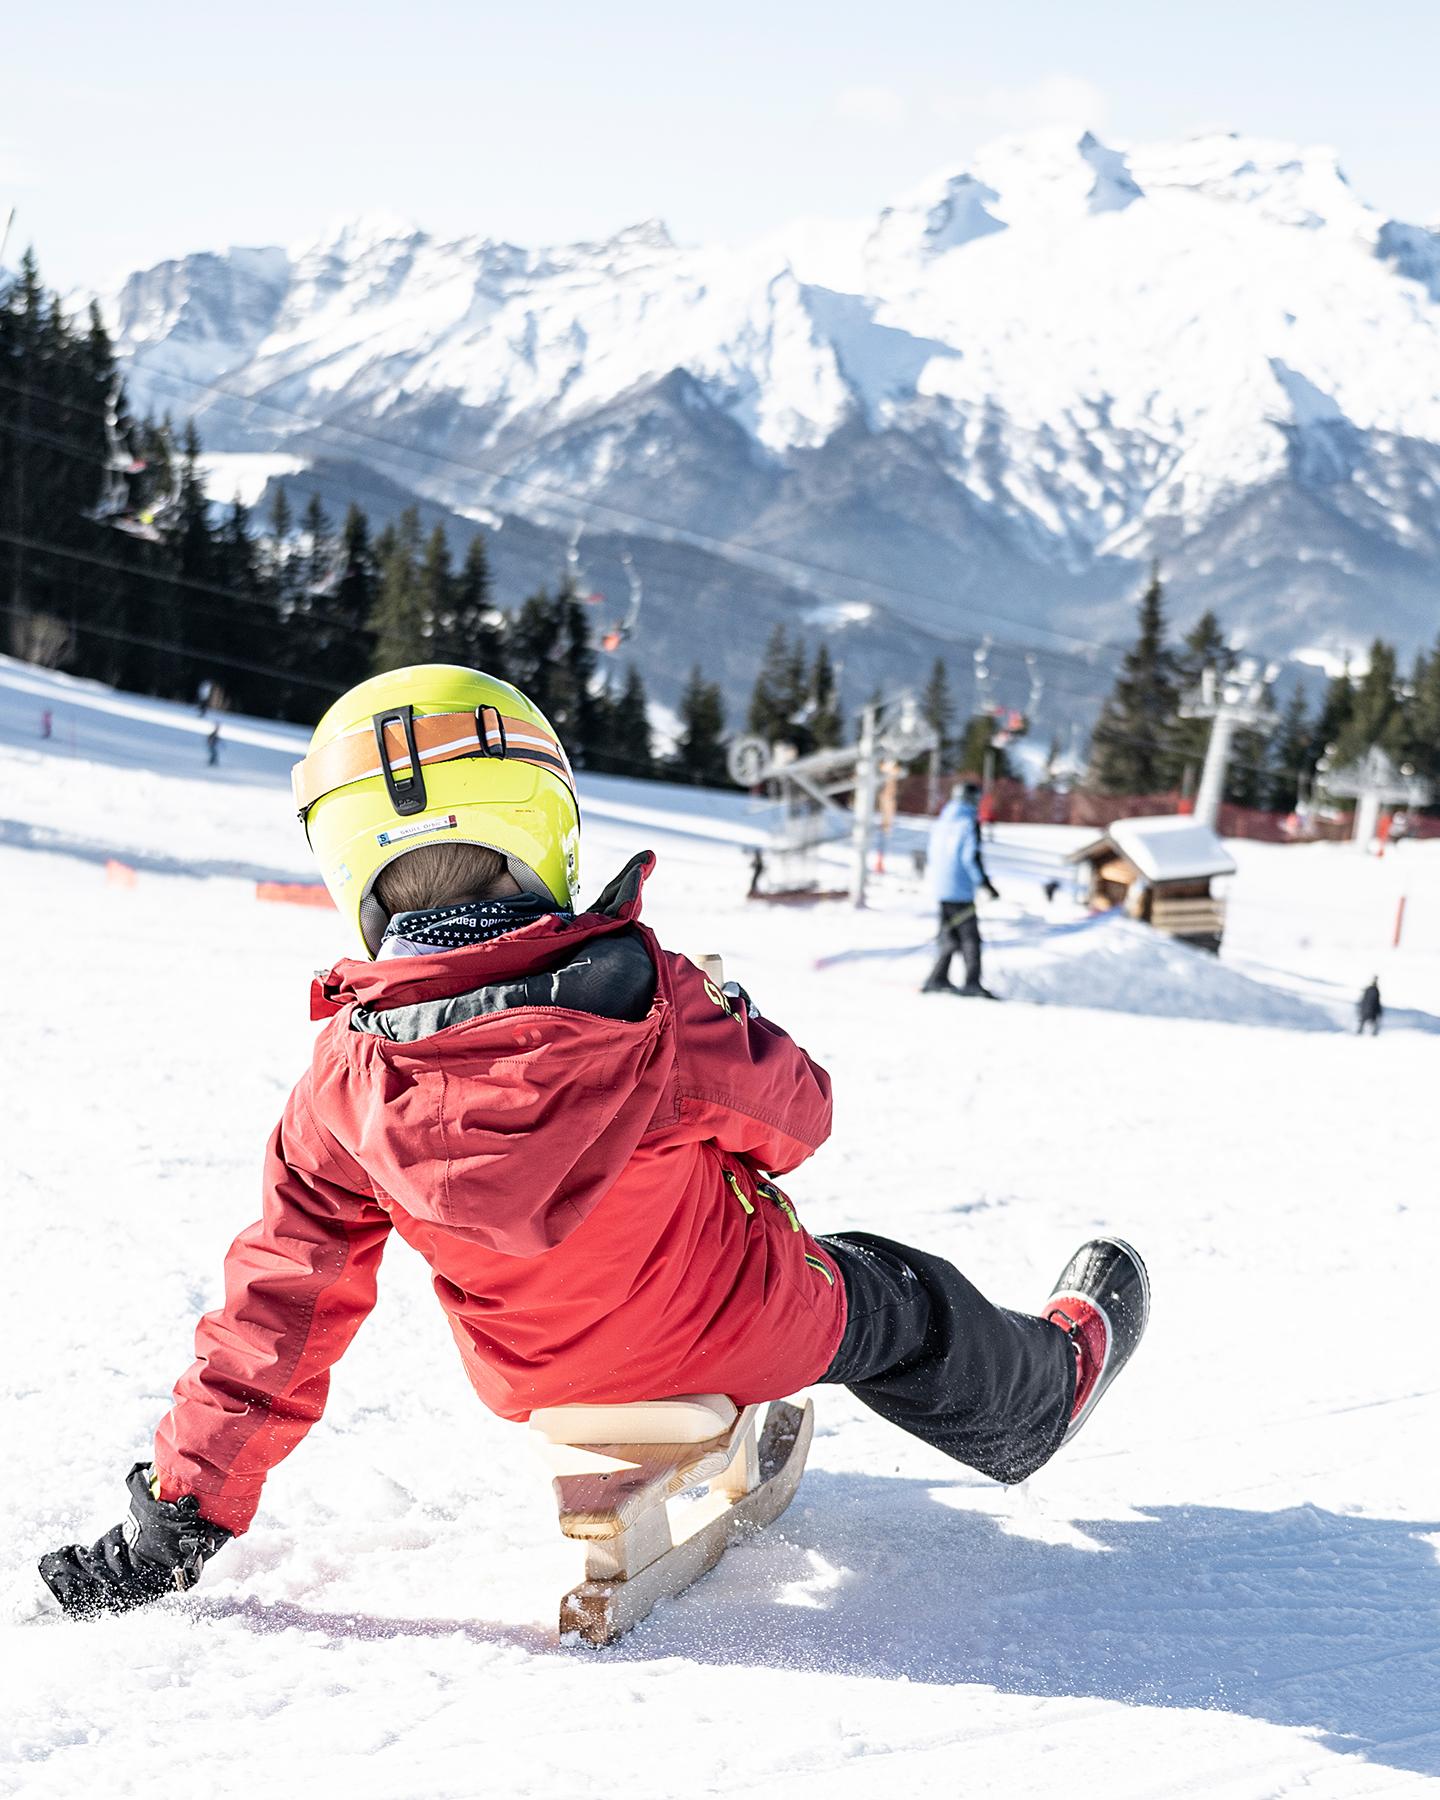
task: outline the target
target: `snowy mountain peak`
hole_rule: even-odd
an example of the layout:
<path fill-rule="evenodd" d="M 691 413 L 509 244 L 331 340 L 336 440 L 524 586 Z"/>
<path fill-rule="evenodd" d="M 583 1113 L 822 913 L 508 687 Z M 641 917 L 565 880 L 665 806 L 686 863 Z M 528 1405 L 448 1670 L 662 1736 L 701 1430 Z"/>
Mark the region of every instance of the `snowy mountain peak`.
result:
<path fill-rule="evenodd" d="M 1124 155 L 1106 146 L 1087 130 L 1078 142 L 1076 148 L 1083 161 L 1094 171 L 1095 179 L 1087 197 L 1089 209 L 1092 213 L 1121 210 L 1143 197 L 1143 191 L 1133 178 Z"/>
<path fill-rule="evenodd" d="M 934 184 L 928 184 L 911 202 L 885 208 L 866 244 L 866 256 L 874 259 L 910 256 L 928 260 L 959 248 L 977 238 L 1005 230 L 1005 224 L 987 209 L 1000 198 L 995 191 L 967 172 L 942 178 L 937 192 Z"/>
<path fill-rule="evenodd" d="M 660 250 L 672 250 L 677 247 L 665 221 L 658 218 L 650 218 L 625 227 L 608 240 L 609 247 L 618 248 L 633 248 Z"/>
<path fill-rule="evenodd" d="M 1255 215 L 1277 223 L 1313 229 L 1327 225 L 1353 229 L 1373 213 L 1354 194 L 1332 148 L 1303 147 L 1291 141 L 1259 138 L 1234 132 L 1212 132 L 1177 142 L 1137 147 L 1130 158 L 1138 180 L 1149 192 L 1162 188 L 1184 188 L 1213 200 L 1238 203 Z"/>
<path fill-rule="evenodd" d="M 290 252 L 296 262 L 310 256 L 329 254 L 353 261 L 384 245 L 428 241 L 428 236 L 413 219 L 397 213 L 376 210 L 333 218 L 316 239 L 293 247 Z"/>
<path fill-rule="evenodd" d="M 1107 144 L 1093 132 L 1054 129 L 996 140 L 862 222 L 809 221 L 743 246 L 678 247 L 657 218 L 597 240 L 529 249 L 478 236 L 439 241 L 408 221 L 372 216 L 340 222 L 300 250 L 200 254 L 135 275 L 110 307 L 137 400 L 174 411 L 195 406 L 209 451 L 366 458 L 374 428 L 415 449 L 385 472 L 444 506 L 541 511 L 540 494 L 705 543 L 752 545 L 855 582 L 865 600 L 899 588 L 896 610 L 929 629 L 954 619 L 957 591 L 1049 621 L 1074 600 L 1073 635 L 1093 642 L 1095 595 L 1118 605 L 1140 559 L 1161 553 L 1182 589 L 1267 653 L 1283 648 L 1307 609 L 1304 643 L 1368 641 L 1381 605 L 1395 637 L 1430 637 L 1440 558 L 1440 232 L 1386 218 L 1353 193 L 1332 150 L 1222 131 L 1158 144 Z M 265 408 L 237 420 L 234 390 L 266 396 Z M 229 403 L 206 395 L 223 376 Z"/>

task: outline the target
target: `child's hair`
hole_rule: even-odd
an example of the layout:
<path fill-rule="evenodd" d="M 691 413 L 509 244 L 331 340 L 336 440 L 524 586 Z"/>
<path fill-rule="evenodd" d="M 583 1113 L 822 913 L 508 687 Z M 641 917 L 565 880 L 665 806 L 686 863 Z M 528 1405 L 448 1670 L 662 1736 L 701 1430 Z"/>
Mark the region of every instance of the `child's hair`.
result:
<path fill-rule="evenodd" d="M 407 852 L 380 870 L 374 886 L 375 896 L 388 914 L 423 910 L 486 897 L 508 871 L 507 859 L 497 851 L 477 844 L 430 844 Z"/>

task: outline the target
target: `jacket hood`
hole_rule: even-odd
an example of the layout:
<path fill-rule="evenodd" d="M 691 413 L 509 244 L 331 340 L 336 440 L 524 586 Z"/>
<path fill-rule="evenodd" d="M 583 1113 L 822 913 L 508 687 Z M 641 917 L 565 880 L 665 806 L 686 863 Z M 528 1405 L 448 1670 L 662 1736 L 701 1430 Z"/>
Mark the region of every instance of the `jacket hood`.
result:
<path fill-rule="evenodd" d="M 312 982 L 311 1018 L 330 1018 L 352 1003 L 380 1009 L 446 998 L 486 985 L 544 971 L 561 963 L 585 940 L 619 930 L 639 919 L 643 885 L 655 868 L 654 852 L 642 851 L 630 860 L 588 909 L 571 917 L 552 913 L 523 928 L 469 948 L 380 962 L 345 957 Z"/>
<path fill-rule="evenodd" d="M 657 989 L 644 1013 L 619 1017 L 562 1003 L 528 1002 L 479 1012 L 402 1042 L 354 1027 L 357 1012 L 386 1014 L 497 988 L 523 977 L 602 960 L 584 946 L 611 933 L 650 934 L 637 923 L 641 887 L 654 862 L 648 852 L 632 860 L 589 911 L 566 923 L 550 918 L 475 947 L 393 962 L 345 961 L 324 980 L 326 1010 L 336 1013 L 317 1042 L 313 1077 L 317 1115 L 347 1121 L 342 1147 L 420 1228 L 434 1228 L 499 1254 L 523 1258 L 541 1255 L 576 1229 L 618 1180 L 655 1114 L 675 1058 L 667 998 Z"/>

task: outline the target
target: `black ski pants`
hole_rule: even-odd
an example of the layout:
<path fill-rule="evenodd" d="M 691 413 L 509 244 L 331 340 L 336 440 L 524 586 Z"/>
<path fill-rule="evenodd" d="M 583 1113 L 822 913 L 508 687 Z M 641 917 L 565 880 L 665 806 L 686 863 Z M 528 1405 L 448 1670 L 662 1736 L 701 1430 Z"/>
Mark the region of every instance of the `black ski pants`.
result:
<path fill-rule="evenodd" d="M 1076 1359 L 1067 1335 L 1047 1321 L 995 1307 L 954 1267 L 940 1258 L 870 1233 L 844 1232 L 820 1239 L 841 1270 L 848 1298 L 847 1322 L 840 1348 L 821 1381 L 844 1385 L 876 1413 L 963 1463 L 999 1481 L 1017 1483 L 1040 1468 L 1061 1444 L 1073 1404 Z"/>
<path fill-rule="evenodd" d="M 977 911 L 973 902 L 940 902 L 939 956 L 927 979 L 927 984 L 932 985 L 948 981 L 952 956 L 959 953 L 963 960 L 965 985 L 974 987 L 981 984 L 981 942 Z"/>

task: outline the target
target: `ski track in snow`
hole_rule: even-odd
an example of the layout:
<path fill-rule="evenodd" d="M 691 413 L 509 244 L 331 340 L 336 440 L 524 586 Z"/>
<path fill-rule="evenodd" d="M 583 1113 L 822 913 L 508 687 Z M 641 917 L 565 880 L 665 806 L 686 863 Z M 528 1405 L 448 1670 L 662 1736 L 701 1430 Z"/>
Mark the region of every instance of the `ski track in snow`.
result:
<path fill-rule="evenodd" d="M 874 908 L 757 909 L 742 902 L 754 817 L 745 799 L 592 781 L 585 850 L 587 892 L 652 835 L 660 860 L 646 915 L 676 947 L 724 952 L 728 968 L 835 1073 L 836 1138 L 788 1184 L 813 1228 L 868 1226 L 942 1250 L 1005 1304 L 1036 1305 L 1074 1243 L 1097 1226 L 1133 1237 L 1153 1272 L 1156 1314 L 1144 1349 L 1078 1443 L 1028 1483 L 1005 1491 L 902 1437 L 838 1389 L 817 1391 L 817 1442 L 797 1501 L 779 1524 L 605 1653 L 556 1640 L 553 1602 L 575 1571 L 520 1431 L 488 1416 L 468 1389 L 418 1257 L 392 1244 L 375 1313 L 335 1373 L 327 1416 L 271 1479 L 256 1528 L 219 1555 L 198 1592 L 123 1619 L 75 1626 L 43 1612 L 34 1558 L 121 1517 L 123 1485 L 188 1357 L 195 1313 L 217 1301 L 223 1248 L 252 1215 L 263 1140 L 308 1053 L 308 974 L 345 948 L 330 912 L 259 904 L 240 869 L 308 874 L 284 785 L 287 739 L 234 747 L 214 774 L 184 713 L 0 665 L 0 869 L 10 934 L 4 1073 L 10 1237 L 0 1287 L 3 1334 L 0 1793 L 35 1800 L 166 1791 L 355 1797 L 782 1795 L 807 1800 L 966 1794 L 1407 1796 L 1440 1791 L 1440 1495 L 1434 1438 L 1433 1035 L 1440 1004 L 1440 847 L 1409 845 L 1383 865 L 1345 850 L 1240 846 L 1227 954 L 1218 964 L 1123 925 L 1064 932 L 1079 911 L 1038 897 L 1043 854 L 1072 835 L 1002 831 L 987 972 L 1010 1003 L 981 1009 L 918 997 L 928 923 L 921 898 L 897 877 L 879 885 Z M 1404 1026 L 1362 1043 L 1349 1033 L 1352 996 L 1376 968 Z M 1402 886 L 1414 942 L 1385 949 Z M 106 881 L 107 854 L 140 870 L 133 888 Z M 49 745 L 35 737 L 42 692 L 56 715 Z"/>

